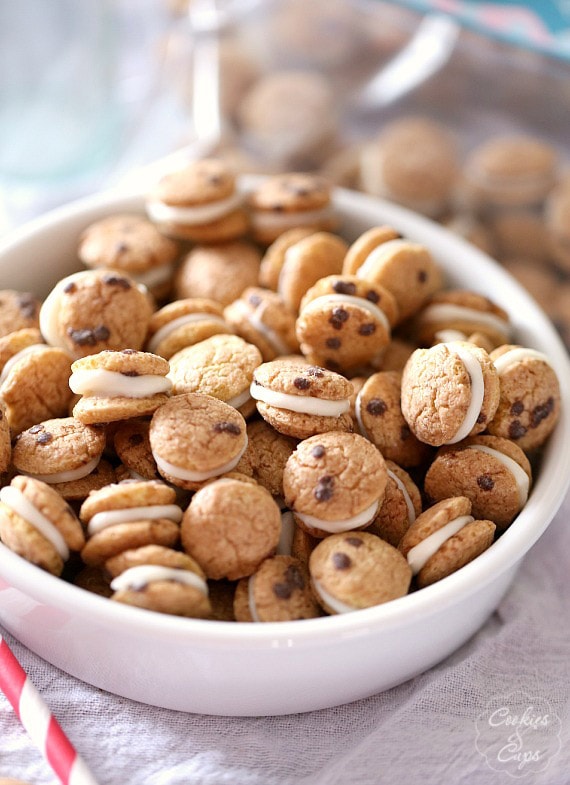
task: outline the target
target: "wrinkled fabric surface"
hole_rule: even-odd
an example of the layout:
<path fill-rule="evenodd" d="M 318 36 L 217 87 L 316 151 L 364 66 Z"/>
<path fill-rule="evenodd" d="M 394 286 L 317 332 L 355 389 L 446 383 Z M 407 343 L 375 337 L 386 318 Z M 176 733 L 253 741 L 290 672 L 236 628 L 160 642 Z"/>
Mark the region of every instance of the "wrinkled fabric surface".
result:
<path fill-rule="evenodd" d="M 109 694 L 71 678 L 27 650 L 6 633 L 5 638 L 101 785 L 330 785 L 399 783 L 492 785 L 519 782 L 535 785 L 565 785 L 570 779 L 570 495 L 548 530 L 524 560 L 513 585 L 495 613 L 475 637 L 437 667 L 396 688 L 348 705 L 304 714 L 257 718 L 226 718 L 182 713 L 154 708 Z M 35 785 L 55 783 L 54 776 L 25 733 L 4 697 L 0 695 L 0 776 L 18 778 Z"/>

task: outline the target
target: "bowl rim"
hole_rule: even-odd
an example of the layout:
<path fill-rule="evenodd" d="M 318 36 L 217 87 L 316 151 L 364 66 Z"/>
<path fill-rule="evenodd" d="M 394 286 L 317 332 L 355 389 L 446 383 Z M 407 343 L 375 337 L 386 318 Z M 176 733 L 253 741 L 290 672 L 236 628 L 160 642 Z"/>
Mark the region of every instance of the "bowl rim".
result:
<path fill-rule="evenodd" d="M 193 646 L 230 646 L 236 643 L 256 647 L 297 646 L 365 634 L 375 627 L 396 629 L 428 614 L 435 614 L 473 594 L 518 563 L 544 532 L 562 503 L 570 484 L 570 385 L 564 385 L 563 378 L 570 379 L 570 364 L 565 347 L 547 316 L 517 281 L 486 254 L 443 227 L 403 207 L 359 193 L 336 187 L 333 200 L 340 211 L 356 212 L 369 226 L 390 223 L 405 236 L 445 251 L 445 255 L 466 257 L 469 264 L 477 264 L 479 275 L 487 275 L 509 289 L 509 300 L 516 333 L 517 309 L 523 309 L 532 320 L 534 335 L 540 335 L 540 348 L 547 353 L 561 381 L 561 416 L 545 450 L 542 462 L 550 464 L 548 474 L 542 469 L 527 503 L 517 518 L 517 525 L 511 525 L 487 551 L 442 581 L 387 603 L 349 613 L 296 621 L 272 622 L 256 625 L 170 616 L 112 602 L 43 571 L 0 544 L 0 580 L 44 605 L 50 603 L 69 612 L 86 614 L 103 626 L 119 625 L 140 636 L 157 635 Z M 88 196 L 57 208 L 17 229 L 0 242 L 0 268 L 6 255 L 17 253 L 22 245 L 39 237 L 46 231 L 63 227 L 73 219 L 85 216 L 86 225 L 92 220 L 91 213 L 109 214 L 118 210 L 143 209 L 143 192 L 114 190 Z M 263 178 L 257 176 L 241 176 L 240 189 L 247 191 Z"/>

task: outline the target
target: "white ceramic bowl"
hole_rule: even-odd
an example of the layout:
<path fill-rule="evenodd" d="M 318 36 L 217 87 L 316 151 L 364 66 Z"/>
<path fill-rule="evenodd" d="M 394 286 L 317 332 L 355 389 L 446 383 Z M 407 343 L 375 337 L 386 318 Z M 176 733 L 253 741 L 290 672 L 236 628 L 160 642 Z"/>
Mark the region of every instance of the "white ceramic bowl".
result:
<path fill-rule="evenodd" d="M 339 191 L 336 201 L 344 221 L 343 233 L 351 239 L 371 226 L 389 222 L 405 236 L 424 243 L 447 272 L 449 285 L 469 287 L 491 297 L 509 313 L 519 342 L 547 353 L 562 381 L 562 417 L 543 455 L 542 466 L 527 504 L 515 522 L 491 548 L 467 566 L 438 583 L 390 603 L 349 614 L 285 623 L 243 624 L 175 618 L 114 603 L 46 574 L 0 545 L 0 623 L 18 639 L 49 662 L 94 686 L 149 704 L 186 711 L 228 715 L 263 715 L 305 711 L 345 703 L 397 685 L 439 662 L 477 631 L 496 607 L 515 576 L 520 560 L 545 530 L 563 500 L 569 482 L 570 450 L 570 370 L 566 350 L 545 315 L 523 289 L 491 259 L 440 227 L 403 209 L 354 193 Z M 45 296 L 57 279 L 77 269 L 76 251 L 77 234 L 90 222 L 117 211 L 142 210 L 142 197 L 102 194 L 57 210 L 17 232 L 0 249 L 0 286 L 34 291 Z"/>

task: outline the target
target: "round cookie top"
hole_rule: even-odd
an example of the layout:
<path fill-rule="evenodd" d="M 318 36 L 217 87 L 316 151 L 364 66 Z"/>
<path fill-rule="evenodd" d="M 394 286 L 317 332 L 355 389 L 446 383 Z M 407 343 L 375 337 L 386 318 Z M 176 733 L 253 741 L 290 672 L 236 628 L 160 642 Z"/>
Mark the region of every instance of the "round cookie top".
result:
<path fill-rule="evenodd" d="M 234 468 L 245 450 L 247 440 L 245 420 L 239 412 L 228 404 L 204 394 L 184 394 L 175 396 L 156 410 L 152 418 L 149 435 L 152 451 L 160 474 L 175 485 L 192 489 L 201 483 Z"/>
<path fill-rule="evenodd" d="M 168 359 L 177 352 L 188 346 L 210 337 L 215 334 L 230 332 L 231 328 L 225 321 L 223 315 L 223 308 L 219 302 L 205 298 L 186 298 L 169 303 L 152 315 L 149 324 L 147 340 L 147 350 Z"/>
<path fill-rule="evenodd" d="M 373 227 L 362 233 L 348 248 L 344 259 L 342 271 L 343 274 L 356 275 L 357 271 L 364 263 L 373 250 L 384 243 L 391 240 L 402 239 L 402 236 L 393 227 L 386 225 Z"/>
<path fill-rule="evenodd" d="M 278 432 L 263 420 L 255 420 L 247 426 L 248 445 L 244 458 L 248 457 L 252 470 L 252 475 L 254 479 L 274 496 L 283 496 L 283 473 L 287 460 L 294 450 L 297 444 L 296 440 Z"/>
<path fill-rule="evenodd" d="M 336 372 L 323 368 L 292 360 L 278 360 L 261 364 L 255 369 L 252 387 L 252 395 L 257 398 L 260 392 L 259 388 L 275 393 L 306 398 L 315 398 L 332 401 L 339 401 L 348 400 L 352 392 L 352 386 L 349 380 Z M 276 402 L 270 405 L 278 406 L 278 398 Z"/>
<path fill-rule="evenodd" d="M 163 358 L 151 353 L 127 348 L 122 350 L 104 350 L 95 354 L 92 354 L 74 361 L 71 367 L 73 372 L 103 370 L 116 373 L 135 378 L 142 375 L 166 375 L 169 370 L 169 363 Z"/>
<path fill-rule="evenodd" d="M 88 268 L 104 268 L 122 270 L 131 274 L 141 273 L 155 267 L 172 264 L 178 255 L 179 247 L 177 243 L 161 234 L 152 222 L 143 216 L 135 214 L 121 214 L 110 216 L 93 223 L 84 230 L 79 238 L 78 257 Z"/>
<path fill-rule="evenodd" d="M 248 195 L 248 204 L 254 211 L 269 211 L 277 213 L 294 213 L 308 211 L 319 210 L 329 205 L 331 201 L 331 189 L 329 183 L 323 178 L 317 175 L 299 172 L 273 175 L 267 178 Z"/>
<path fill-rule="evenodd" d="M 320 604 L 329 614 L 344 613 L 381 604 L 407 594 L 411 580 L 411 571 L 405 559 L 397 549 L 373 534 L 365 532 L 352 532 L 332 535 L 319 542 L 310 555 L 309 566 L 313 590 Z"/>
<path fill-rule="evenodd" d="M 237 479 L 224 478 L 208 484 L 196 492 L 184 514 L 181 529 L 181 537 L 184 550 L 198 562 L 208 578 L 236 580 L 251 575 L 265 558 L 274 552 L 279 540 L 281 525 L 280 509 L 266 489 L 254 483 L 241 481 Z"/>
<path fill-rule="evenodd" d="M 372 521 L 384 496 L 387 479 L 387 471 L 383 457 L 374 445 L 358 434 L 341 432 L 329 432 L 313 436 L 300 442 L 287 461 L 283 476 L 283 490 L 286 503 L 300 521 L 317 536 L 364 527 Z"/>
<path fill-rule="evenodd" d="M 127 276 L 108 270 L 89 270 L 70 275 L 59 281 L 43 303 L 40 312 L 40 329 L 47 342 L 68 352 L 72 357 L 77 358 L 107 349 L 118 350 L 127 348 L 141 349 L 145 340 L 152 309 L 146 288 Z"/>
<path fill-rule="evenodd" d="M 203 159 L 192 163 L 182 169 L 169 173 L 162 177 L 150 197 L 173 207 L 191 206 L 205 204 L 228 198 L 235 192 L 236 184 L 234 172 L 222 161 L 215 159 Z"/>
<path fill-rule="evenodd" d="M 304 238 L 309 236 L 315 232 L 311 227 L 294 227 L 283 232 L 268 246 L 261 260 L 259 276 L 259 281 L 260 285 L 273 290 L 277 290 L 280 272 L 285 260 L 285 256 L 288 249 Z"/>
<path fill-rule="evenodd" d="M 92 491 L 83 503 L 80 512 L 80 519 L 87 524 L 95 514 L 112 510 L 145 507 L 153 505 L 170 505 L 176 502 L 176 491 L 160 480 L 140 481 L 133 479 L 110 484 L 96 491 Z"/>
<path fill-rule="evenodd" d="M 0 383 L 3 381 L 11 366 L 6 367 L 10 360 L 21 352 L 28 353 L 31 347 L 45 345 L 41 333 L 38 328 L 23 328 L 9 333 L 0 337 Z"/>
<path fill-rule="evenodd" d="M 89 473 L 97 465 L 105 447 L 106 439 L 104 430 L 84 424 L 72 417 L 44 420 L 19 434 L 14 444 L 12 458 L 15 468 L 20 472 L 32 475 L 51 484 L 80 478 L 69 476 L 79 472 L 81 477 Z"/>
<path fill-rule="evenodd" d="M 258 347 L 264 361 L 270 361 L 279 356 L 295 353 L 299 348 L 295 333 L 295 313 L 288 307 L 277 293 L 260 287 L 247 287 L 239 298 L 225 308 L 224 315 L 227 321 L 242 338 Z"/>
<path fill-rule="evenodd" d="M 39 328 L 39 315 L 41 304 L 39 300 L 31 293 L 14 290 L 5 289 L 0 291 L 0 337 L 20 329 L 29 328 Z"/>
<path fill-rule="evenodd" d="M 412 354 L 405 367 L 402 378 L 401 398 L 402 412 L 409 427 L 418 439 L 433 446 L 456 443 L 466 437 L 484 431 L 496 412 L 499 401 L 499 377 L 487 351 L 467 342 L 455 341 L 435 345 L 428 349 L 418 349 Z"/>

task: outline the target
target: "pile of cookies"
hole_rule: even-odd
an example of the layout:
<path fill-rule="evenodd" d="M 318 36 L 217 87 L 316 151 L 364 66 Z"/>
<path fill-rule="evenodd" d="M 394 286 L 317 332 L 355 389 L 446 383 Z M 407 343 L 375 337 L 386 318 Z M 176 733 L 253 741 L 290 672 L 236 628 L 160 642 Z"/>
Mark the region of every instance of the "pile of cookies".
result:
<path fill-rule="evenodd" d="M 294 173 L 274 174 L 244 194 L 226 162 L 207 158 L 162 178 L 148 198 L 145 215 L 111 215 L 87 227 L 78 239 L 78 257 L 85 268 L 57 282 L 43 303 L 27 292 L 0 291 L 0 539 L 6 547 L 50 573 L 115 601 L 164 613 L 208 619 L 259 622 L 312 618 L 375 606 L 441 580 L 481 554 L 515 519 L 527 501 L 541 448 L 556 425 L 560 409 L 559 381 L 546 355 L 516 343 L 506 311 L 479 292 L 447 288 L 443 271 L 428 249 L 387 226 L 374 226 L 350 243 L 340 235 L 332 188 L 320 175 Z"/>

